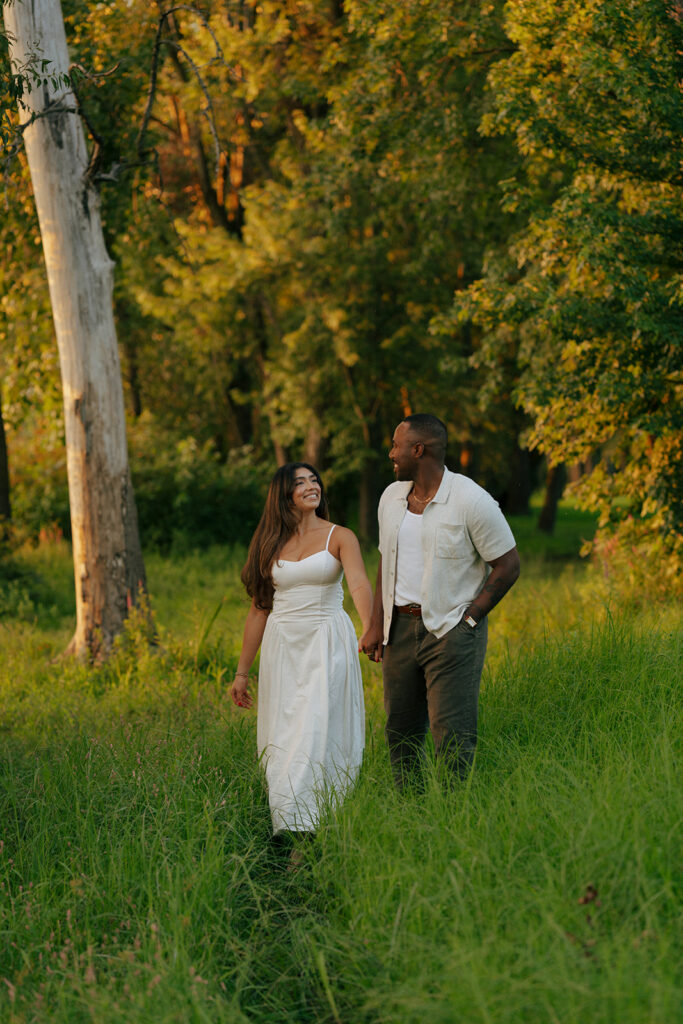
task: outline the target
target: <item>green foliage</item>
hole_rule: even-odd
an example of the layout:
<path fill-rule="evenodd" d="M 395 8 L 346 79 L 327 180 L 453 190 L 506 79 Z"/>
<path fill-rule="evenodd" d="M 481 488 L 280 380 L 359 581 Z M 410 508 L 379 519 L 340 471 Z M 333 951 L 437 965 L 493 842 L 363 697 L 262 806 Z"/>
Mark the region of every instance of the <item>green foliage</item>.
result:
<path fill-rule="evenodd" d="M 30 593 L 30 589 L 24 583 L 21 578 L 12 578 L 11 568 L 3 564 L 2 583 L 2 592 L 0 596 L 0 617 L 10 616 L 19 619 L 29 619 L 33 617 L 35 610 L 35 606 Z"/>
<path fill-rule="evenodd" d="M 494 229 L 481 182 L 496 174 L 503 147 L 492 144 L 477 152 L 476 122 L 481 113 L 483 84 L 491 53 L 502 40 L 491 9 L 467 4 L 448 7 L 410 3 L 390 6 L 360 3 L 350 5 L 344 40 L 349 66 L 328 91 L 330 114 L 326 122 L 300 120 L 306 148 L 306 171 L 288 185 L 291 213 L 282 223 L 282 242 L 295 245 L 300 265 L 288 291 L 296 288 L 295 319 L 284 338 L 286 347 L 272 371 L 277 388 L 276 417 L 301 432 L 311 409 L 329 443 L 333 465 L 357 471 L 372 458 L 406 406 L 431 407 L 462 432 L 457 374 L 437 371 L 443 347 L 427 330 L 431 317 L 448 304 L 451 293 L 478 272 L 484 236 Z M 304 368 L 310 353 L 317 372 L 309 379 Z"/>
<path fill-rule="evenodd" d="M 602 522 L 593 548 L 630 587 L 663 592 L 680 578 L 681 489 L 680 178 L 676 151 L 681 132 L 677 68 L 681 19 L 664 0 L 484 3 L 275 2 L 181 5 L 170 15 L 139 1 L 91 5 L 69 0 L 64 7 L 76 88 L 87 120 L 109 247 L 117 262 L 115 303 L 128 406 L 134 420 L 144 410 L 171 441 L 152 446 L 139 426 L 144 458 L 133 463 L 147 542 L 168 544 L 175 530 L 204 544 L 232 521 L 226 491 L 248 503 L 228 469 L 234 451 L 251 449 L 255 466 L 308 451 L 354 514 L 352 491 L 363 487 L 365 519 L 374 519 L 375 493 L 385 481 L 384 448 L 395 422 L 407 409 L 430 408 L 448 421 L 455 461 L 465 449 L 471 474 L 504 501 L 519 486 L 519 436 L 553 461 L 600 463 L 575 493 Z M 0 231 L 0 372 L 19 516 L 34 536 L 46 522 L 65 523 L 57 369 L 48 300 L 26 172 L 18 163 Z M 654 582 L 655 560 L 667 568 Z"/>
<path fill-rule="evenodd" d="M 143 544 L 167 550 L 174 544 L 200 548 L 215 543 L 248 543 L 262 512 L 269 475 L 254 465 L 250 449 L 232 451 L 226 462 L 221 463 L 210 442 L 200 446 L 192 436 L 173 441 L 155 429 L 149 418 L 142 417 L 130 435 L 131 468 Z"/>
<path fill-rule="evenodd" d="M 255 464 L 251 448 L 233 450 L 226 461 L 221 460 L 210 442 L 200 443 L 192 436 L 172 436 L 145 414 L 129 429 L 129 452 L 141 538 L 145 547 L 166 550 L 173 546 L 202 547 L 216 543 L 248 543 L 261 514 L 272 467 Z M 13 458 L 11 464 L 14 540 L 36 540 L 53 532 L 70 538 L 70 522 L 64 446 L 61 437 L 42 437 L 35 431 L 29 435 L 23 432 L 13 436 Z"/>
<path fill-rule="evenodd" d="M 29 553 L 15 544 L 15 551 L 11 553 L 0 545 L 0 621 L 39 622 L 43 629 L 62 625 L 64 618 L 73 616 L 73 574 L 69 552 L 53 537 L 49 542 L 46 537 L 36 560 L 34 551 Z"/>
<path fill-rule="evenodd" d="M 160 418 L 173 415 L 157 385 L 174 388 L 178 416 L 188 418 L 198 439 L 226 437 L 230 446 L 251 438 L 258 452 L 271 440 L 297 454 L 312 433 L 321 438 L 333 478 L 350 477 L 377 460 L 378 450 L 407 403 L 432 406 L 454 425 L 460 441 L 487 428 L 468 430 L 473 411 L 466 379 L 457 380 L 463 362 L 439 363 L 443 347 L 427 330 L 432 315 L 448 306 L 453 291 L 478 274 L 485 239 L 501 235 L 505 219 L 487 191 L 507 164 L 510 148 L 506 140 L 482 140 L 475 129 L 486 104 L 483 94 L 486 71 L 507 47 L 494 6 L 463 3 L 445 13 L 438 4 L 345 5 L 343 16 L 326 4 L 263 4 L 226 14 L 223 6 L 207 8 L 209 26 L 182 32 L 183 53 L 160 68 L 158 104 L 178 103 L 178 80 L 182 78 L 181 140 L 171 133 L 159 142 L 165 201 L 175 214 L 178 243 L 160 247 L 135 224 L 117 239 L 116 249 L 135 304 L 151 322 L 155 359 L 162 344 L 161 378 L 144 385 L 146 401 Z M 187 143 L 200 144 L 213 174 L 214 136 L 196 114 L 206 97 L 191 69 L 200 69 L 211 103 L 223 166 L 208 197 L 188 205 L 187 195 L 200 195 L 187 158 Z M 142 266 L 138 257 L 143 244 L 154 259 Z M 220 216 L 212 205 L 220 193 L 223 203 Z"/>
<path fill-rule="evenodd" d="M 6 30 L 4 25 L 0 24 L 0 147 L 2 151 L 4 165 L 6 154 L 15 153 L 21 142 L 21 132 L 16 119 L 16 109 L 26 95 L 46 85 L 53 89 L 68 85 L 68 76 L 55 73 L 50 56 L 35 50 L 30 50 L 27 59 L 22 66 L 11 60 L 10 54 L 11 36 Z M 23 0 L 0 0 L 0 15 L 3 7 Z M 34 42 L 30 41 L 28 46 L 35 46 Z"/>
<path fill-rule="evenodd" d="M 483 336 L 472 361 L 491 370 L 493 388 L 512 367 L 517 399 L 531 419 L 530 441 L 556 463 L 599 460 L 599 467 L 580 481 L 573 492 L 586 508 L 600 512 L 600 529 L 594 550 L 615 572 L 632 560 L 639 562 L 638 585 L 663 593 L 680 585 L 683 519 L 682 380 L 683 363 L 681 178 L 675 154 L 683 118 L 677 98 L 677 44 L 680 22 L 669 5 L 651 0 L 634 0 L 628 3 L 508 3 L 506 28 L 518 51 L 491 71 L 490 86 L 498 110 L 485 121 L 489 131 L 512 131 L 525 164 L 519 175 L 506 183 L 506 204 L 526 211 L 527 223 L 503 252 L 491 255 L 484 277 L 456 302 L 456 321 L 471 320 Z M 555 169 L 554 186 L 548 187 L 548 170 Z"/>
<path fill-rule="evenodd" d="M 529 563 L 576 562 L 581 552 L 594 536 L 597 524 L 597 516 L 593 513 L 584 511 L 565 501 L 560 502 L 557 515 L 555 528 L 551 536 L 536 529 L 536 522 L 540 508 L 540 495 L 536 494 L 531 503 L 532 515 L 507 516 L 508 520 L 514 534 L 517 546 L 525 564 L 525 575 L 528 568 Z"/>
<path fill-rule="evenodd" d="M 66 454 L 60 422 L 58 418 L 49 418 L 44 414 L 40 417 L 30 417 L 27 429 L 12 431 L 10 447 L 10 474 L 12 498 L 12 522 L 18 540 L 38 539 L 42 533 L 48 535 L 52 532 L 70 537 L 69 503 L 66 470 Z"/>
<path fill-rule="evenodd" d="M 487 71 L 509 48 L 500 24 L 500 4 L 376 4 L 276 3 L 179 8 L 163 22 L 160 49 L 155 53 L 156 10 L 144 4 L 100 4 L 84 18 L 82 2 L 64 4 L 76 88 L 93 144 L 92 176 L 101 185 L 105 231 L 117 265 L 115 303 L 129 407 L 135 416 L 145 409 L 176 436 L 191 436 L 222 454 L 250 443 L 258 459 L 275 447 L 279 456 L 309 454 L 325 461 L 330 483 L 380 486 L 383 447 L 396 421 L 408 407 L 431 407 L 448 421 L 456 445 L 477 445 L 481 478 L 501 495 L 508 489 L 521 420 L 506 397 L 483 414 L 473 397 L 467 333 L 446 345 L 428 329 L 431 317 L 449 307 L 452 294 L 479 273 L 485 241 L 504 235 L 507 218 L 492 199 L 494 183 L 509 165 L 511 147 L 507 139 L 482 139 L 476 127 L 487 106 L 484 88 Z M 10 374 L 4 384 L 6 405 L 25 404 L 32 391 L 19 370 L 26 358 L 36 380 L 40 337 L 23 326 L 48 301 L 35 251 L 21 250 L 22 281 L 8 259 L 5 276 L 9 290 L 0 336 Z M 143 146 L 138 134 L 150 98 L 152 111 Z M 157 70 L 153 97 L 148 90 L 151 66 Z M 52 345 L 50 319 L 39 319 Z M 10 216 L 7 231 L 22 234 Z"/>

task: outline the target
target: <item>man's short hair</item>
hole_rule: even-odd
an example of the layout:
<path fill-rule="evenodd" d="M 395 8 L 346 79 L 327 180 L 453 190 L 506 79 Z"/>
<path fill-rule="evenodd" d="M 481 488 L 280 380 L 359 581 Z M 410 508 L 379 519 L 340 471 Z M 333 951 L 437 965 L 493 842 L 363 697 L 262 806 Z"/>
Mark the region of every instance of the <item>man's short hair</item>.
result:
<path fill-rule="evenodd" d="M 439 418 L 431 414 L 418 413 L 406 416 L 402 422 L 408 424 L 412 432 L 418 436 L 420 440 L 425 446 L 430 448 L 435 456 L 442 459 L 445 457 L 448 439 L 446 426 Z"/>

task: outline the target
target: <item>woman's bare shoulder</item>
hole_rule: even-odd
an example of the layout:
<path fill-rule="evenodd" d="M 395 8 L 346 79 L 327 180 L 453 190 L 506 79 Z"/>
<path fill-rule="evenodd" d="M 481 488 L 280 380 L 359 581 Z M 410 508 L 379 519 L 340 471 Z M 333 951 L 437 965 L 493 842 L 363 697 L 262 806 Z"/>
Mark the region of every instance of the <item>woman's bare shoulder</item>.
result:
<path fill-rule="evenodd" d="M 338 547 L 349 545 L 357 545 L 358 541 L 354 532 L 350 528 L 332 523 L 333 528 L 331 532 L 330 543 L 330 548 L 334 544 Z"/>

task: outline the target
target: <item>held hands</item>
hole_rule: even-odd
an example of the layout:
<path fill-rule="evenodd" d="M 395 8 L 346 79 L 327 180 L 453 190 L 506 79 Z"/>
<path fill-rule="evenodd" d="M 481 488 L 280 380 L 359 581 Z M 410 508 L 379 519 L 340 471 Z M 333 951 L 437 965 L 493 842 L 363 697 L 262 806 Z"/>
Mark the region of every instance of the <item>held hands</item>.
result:
<path fill-rule="evenodd" d="M 360 638 L 358 644 L 359 653 L 365 653 L 369 659 L 377 663 L 382 661 L 383 655 L 383 632 L 381 628 L 376 626 L 371 625 L 363 634 Z"/>
<path fill-rule="evenodd" d="M 253 699 L 248 692 L 248 676 L 244 673 L 236 673 L 235 677 L 229 692 L 232 700 L 236 706 L 250 708 L 253 704 Z"/>

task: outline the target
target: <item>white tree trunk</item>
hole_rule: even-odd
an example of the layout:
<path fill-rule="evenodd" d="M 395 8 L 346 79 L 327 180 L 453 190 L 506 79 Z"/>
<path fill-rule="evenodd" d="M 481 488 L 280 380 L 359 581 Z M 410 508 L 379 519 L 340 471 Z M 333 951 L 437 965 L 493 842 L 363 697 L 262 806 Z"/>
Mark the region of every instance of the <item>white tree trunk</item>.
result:
<path fill-rule="evenodd" d="M 25 144 L 40 226 L 62 373 L 69 489 L 76 590 L 77 628 L 69 649 L 79 655 L 104 656 L 146 584 L 128 461 L 123 394 L 117 341 L 113 315 L 113 264 L 106 251 L 99 212 L 98 194 L 86 175 L 88 156 L 84 134 L 73 94 L 62 86 L 43 85 L 23 97 L 28 109 L 19 107 L 22 124 L 35 112 L 44 115 L 25 130 Z M 51 63 L 47 73 L 67 74 L 69 61 L 60 0 L 24 0 L 3 8 L 6 29 L 11 36 L 10 52 L 14 67 L 24 66 L 32 52 Z"/>

